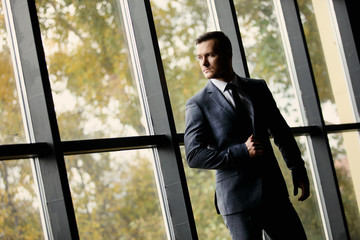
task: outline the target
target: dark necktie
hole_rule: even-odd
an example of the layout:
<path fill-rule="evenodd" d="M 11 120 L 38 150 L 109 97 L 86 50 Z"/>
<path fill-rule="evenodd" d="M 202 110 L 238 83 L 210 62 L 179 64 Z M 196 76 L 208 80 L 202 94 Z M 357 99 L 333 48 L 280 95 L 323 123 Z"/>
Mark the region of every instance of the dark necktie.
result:
<path fill-rule="evenodd" d="M 240 98 L 237 86 L 236 85 L 232 83 L 228 83 L 225 89 L 227 90 L 230 89 L 232 90 L 232 96 L 235 104 L 235 108 L 237 113 L 245 125 L 250 127 L 251 129 L 251 122 L 250 118 L 249 113 L 244 103 Z"/>

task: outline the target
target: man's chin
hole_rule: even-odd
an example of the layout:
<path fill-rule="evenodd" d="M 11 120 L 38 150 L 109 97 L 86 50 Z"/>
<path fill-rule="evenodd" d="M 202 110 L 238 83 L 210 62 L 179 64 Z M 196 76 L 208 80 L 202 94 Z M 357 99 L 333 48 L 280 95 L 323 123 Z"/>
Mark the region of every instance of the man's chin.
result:
<path fill-rule="evenodd" d="M 211 74 L 204 74 L 205 78 L 209 79 L 213 78 L 213 75 Z"/>

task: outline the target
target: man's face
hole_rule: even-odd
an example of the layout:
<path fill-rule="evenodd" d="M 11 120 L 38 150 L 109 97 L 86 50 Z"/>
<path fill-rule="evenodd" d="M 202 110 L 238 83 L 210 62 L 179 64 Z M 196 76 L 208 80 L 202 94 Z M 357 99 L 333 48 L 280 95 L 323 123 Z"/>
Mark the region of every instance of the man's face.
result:
<path fill-rule="evenodd" d="M 205 77 L 209 79 L 213 78 L 221 80 L 225 80 L 229 72 L 231 64 L 231 53 L 225 53 L 220 50 L 219 44 L 217 39 L 211 39 L 200 43 L 196 45 L 197 58 L 199 62 L 202 71 Z"/>

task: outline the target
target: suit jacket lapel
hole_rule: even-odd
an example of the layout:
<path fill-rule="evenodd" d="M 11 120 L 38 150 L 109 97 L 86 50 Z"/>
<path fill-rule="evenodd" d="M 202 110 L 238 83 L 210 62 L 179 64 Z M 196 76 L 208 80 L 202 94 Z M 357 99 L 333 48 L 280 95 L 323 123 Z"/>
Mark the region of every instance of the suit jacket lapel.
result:
<path fill-rule="evenodd" d="M 214 103 L 220 106 L 224 111 L 225 112 L 232 117 L 238 119 L 237 115 L 230 103 L 227 101 L 225 97 L 215 85 L 209 80 L 206 87 L 209 95 L 210 99 L 212 99 Z"/>

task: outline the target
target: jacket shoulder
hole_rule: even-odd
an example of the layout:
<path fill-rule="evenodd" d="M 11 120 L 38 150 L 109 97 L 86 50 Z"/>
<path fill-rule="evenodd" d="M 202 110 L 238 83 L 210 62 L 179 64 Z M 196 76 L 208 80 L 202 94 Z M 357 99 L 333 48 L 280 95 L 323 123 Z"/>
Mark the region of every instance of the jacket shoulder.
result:
<path fill-rule="evenodd" d="M 196 102 L 197 103 L 204 101 L 204 98 L 205 100 L 209 92 L 212 88 L 211 84 L 213 84 L 209 81 L 201 90 L 187 100 L 186 103 L 187 104 Z"/>
<path fill-rule="evenodd" d="M 267 85 L 265 80 L 263 79 L 250 78 L 242 77 L 238 76 L 239 81 L 245 84 L 253 86 Z"/>

